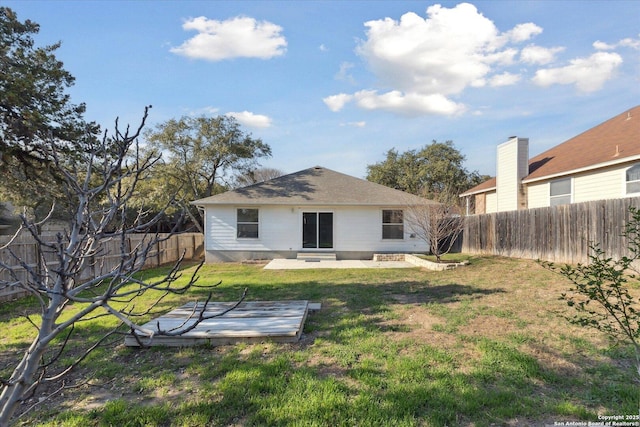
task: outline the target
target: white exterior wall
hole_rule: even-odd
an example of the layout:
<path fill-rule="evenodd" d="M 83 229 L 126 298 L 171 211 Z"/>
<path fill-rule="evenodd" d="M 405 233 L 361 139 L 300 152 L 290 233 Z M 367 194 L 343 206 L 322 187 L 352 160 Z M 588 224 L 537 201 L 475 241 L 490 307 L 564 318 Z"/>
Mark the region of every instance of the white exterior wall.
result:
<path fill-rule="evenodd" d="M 425 252 L 429 250 L 428 245 L 418 237 L 410 238 L 411 232 L 405 217 L 404 240 L 394 240 L 382 239 L 382 209 L 400 209 L 396 207 L 345 207 L 335 211 L 334 216 L 334 251 L 341 251 L 408 252 Z M 409 213 L 405 209 L 405 216 Z"/>
<path fill-rule="evenodd" d="M 398 207 L 302 207 L 256 206 L 249 207 L 259 209 L 259 237 L 255 239 L 236 239 L 236 209 L 250 206 L 207 206 L 206 211 L 205 250 L 210 251 L 302 251 L 302 212 L 333 212 L 333 231 L 334 247 L 330 249 L 317 249 L 312 251 L 328 251 L 332 252 L 343 251 L 422 252 L 428 251 L 428 245 L 419 238 L 411 238 L 409 228 L 405 220 L 405 238 L 401 240 L 382 240 L 382 209 L 398 209 Z"/>
<path fill-rule="evenodd" d="M 237 209 L 249 206 L 218 206 L 214 208 L 207 206 L 206 211 L 205 250 L 226 250 L 259 251 L 279 249 L 280 250 L 288 250 L 296 245 L 291 230 L 295 225 L 297 215 L 289 208 L 281 207 L 259 208 L 258 239 L 236 238 Z"/>
<path fill-rule="evenodd" d="M 528 139 L 515 137 L 497 147 L 497 161 L 496 165 L 497 169 L 496 177 L 497 211 L 503 211 L 516 210 L 520 208 L 523 201 L 520 190 L 520 185 L 521 181 L 528 173 Z"/>
<path fill-rule="evenodd" d="M 498 211 L 497 204 L 497 195 L 495 191 L 494 192 L 488 193 L 486 194 L 485 205 L 485 213 L 491 213 L 496 212 Z"/>
<path fill-rule="evenodd" d="M 638 196 L 638 194 L 626 195 L 626 170 L 634 164 L 624 164 L 589 172 L 578 174 L 572 176 L 572 202 L 577 203 L 589 201 Z M 545 181 L 535 182 L 527 184 L 528 204 L 528 208 L 547 207 L 550 205 L 549 201 L 550 195 L 550 183 L 553 179 Z"/>

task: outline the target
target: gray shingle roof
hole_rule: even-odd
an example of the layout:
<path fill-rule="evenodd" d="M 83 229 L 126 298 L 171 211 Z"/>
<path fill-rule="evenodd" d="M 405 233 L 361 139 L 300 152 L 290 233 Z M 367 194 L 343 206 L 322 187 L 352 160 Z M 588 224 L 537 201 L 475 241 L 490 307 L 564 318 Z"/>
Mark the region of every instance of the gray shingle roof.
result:
<path fill-rule="evenodd" d="M 435 203 L 435 202 L 378 184 L 334 171 L 320 166 L 314 167 L 249 186 L 219 194 L 192 202 L 192 204 L 202 206 L 220 204 L 251 205 L 345 205 L 360 206 L 364 205 L 375 206 L 404 206 L 414 204 Z"/>

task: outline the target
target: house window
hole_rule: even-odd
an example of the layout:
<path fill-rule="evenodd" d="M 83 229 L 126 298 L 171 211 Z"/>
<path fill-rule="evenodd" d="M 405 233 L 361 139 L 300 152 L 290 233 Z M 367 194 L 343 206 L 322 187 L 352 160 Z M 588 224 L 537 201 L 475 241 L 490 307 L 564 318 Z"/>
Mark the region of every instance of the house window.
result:
<path fill-rule="evenodd" d="M 259 218 L 258 209 L 251 209 L 241 208 L 237 210 L 237 238 L 258 238 L 258 232 Z"/>
<path fill-rule="evenodd" d="M 558 180 L 552 181 L 550 184 L 550 206 L 555 206 L 560 205 L 567 204 L 571 203 L 571 178 L 565 178 Z"/>
<path fill-rule="evenodd" d="M 382 210 L 382 239 L 403 239 L 404 235 L 403 210 Z"/>
<path fill-rule="evenodd" d="M 640 163 L 627 169 L 626 174 L 626 194 L 640 193 Z"/>

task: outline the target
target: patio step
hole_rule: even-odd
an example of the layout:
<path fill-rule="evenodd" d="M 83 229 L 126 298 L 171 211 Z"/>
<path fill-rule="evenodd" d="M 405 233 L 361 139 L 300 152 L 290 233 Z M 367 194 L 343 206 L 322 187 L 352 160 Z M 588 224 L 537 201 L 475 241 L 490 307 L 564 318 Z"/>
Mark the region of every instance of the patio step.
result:
<path fill-rule="evenodd" d="M 298 252 L 296 259 L 302 261 L 309 262 L 332 261 L 336 261 L 336 253 L 322 253 L 302 252 Z"/>

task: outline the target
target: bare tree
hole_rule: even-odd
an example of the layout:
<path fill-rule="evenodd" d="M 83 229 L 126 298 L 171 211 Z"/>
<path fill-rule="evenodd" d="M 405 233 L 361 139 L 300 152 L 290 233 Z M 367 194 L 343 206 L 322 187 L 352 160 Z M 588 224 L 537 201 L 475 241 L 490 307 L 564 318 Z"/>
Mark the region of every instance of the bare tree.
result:
<path fill-rule="evenodd" d="M 443 194 L 438 197 L 439 202 L 433 202 L 421 204 L 411 203 L 407 205 L 407 211 L 406 220 L 411 231 L 428 244 L 431 252 L 436 258 L 436 262 L 441 262 L 441 257 L 450 252 L 462 232 L 464 225 L 463 219 L 460 213 L 460 207 L 454 202 L 454 198 Z"/>
<path fill-rule="evenodd" d="M 20 232 L 29 233 L 39 246 L 42 259 L 36 268 L 5 246 L 11 255 L 27 273 L 29 279 L 21 281 L 7 263 L 0 260 L 0 272 L 7 271 L 11 278 L 0 282 L 0 287 L 19 287 L 36 297 L 40 304 L 40 317 L 36 320 L 28 318 L 37 331 L 31 344 L 15 367 L 10 379 L 1 379 L 2 392 L 0 396 L 0 426 L 6 426 L 24 401 L 33 396 L 40 385 L 61 379 L 90 353 L 115 333 L 131 333 L 147 343 L 156 335 L 181 335 L 205 319 L 204 311 L 194 311 L 188 327 L 169 331 L 146 329 L 135 322 L 137 318 L 150 312 L 159 301 L 170 294 L 181 294 L 196 286 L 198 267 L 184 284 L 178 285 L 180 259 L 161 280 L 143 281 L 136 274 L 143 266 L 152 249 L 163 238 L 156 234 L 147 234 L 143 242 L 135 247 L 128 247 L 128 237 L 133 233 L 145 233 L 161 217 L 162 211 L 150 218 L 140 209 L 132 221 L 128 205 L 135 193 L 138 183 L 145 178 L 159 158 L 139 155 L 137 140 L 147 118 L 148 107 L 137 130 L 120 133 L 117 123 L 113 136 L 96 140 L 82 162 L 70 165 L 61 158 L 53 143 L 42 149 L 64 181 L 66 194 L 72 207 L 66 232 L 57 234 L 53 242 L 44 239 L 38 232 L 39 225 L 23 215 Z M 62 366 L 62 356 L 78 323 L 102 316 L 113 316 L 119 320 L 120 325 L 96 342 L 87 344 L 73 363 Z M 90 264 L 103 249 L 104 240 L 117 241 L 119 249 L 115 255 L 119 258 L 116 266 L 104 272 Z M 151 306 L 137 307 L 134 300 L 146 292 L 156 292 L 157 298 Z M 93 267 L 99 271 L 83 283 L 79 278 L 86 267 Z M 64 309 L 71 305 L 77 305 L 73 315 L 60 316 Z"/>

